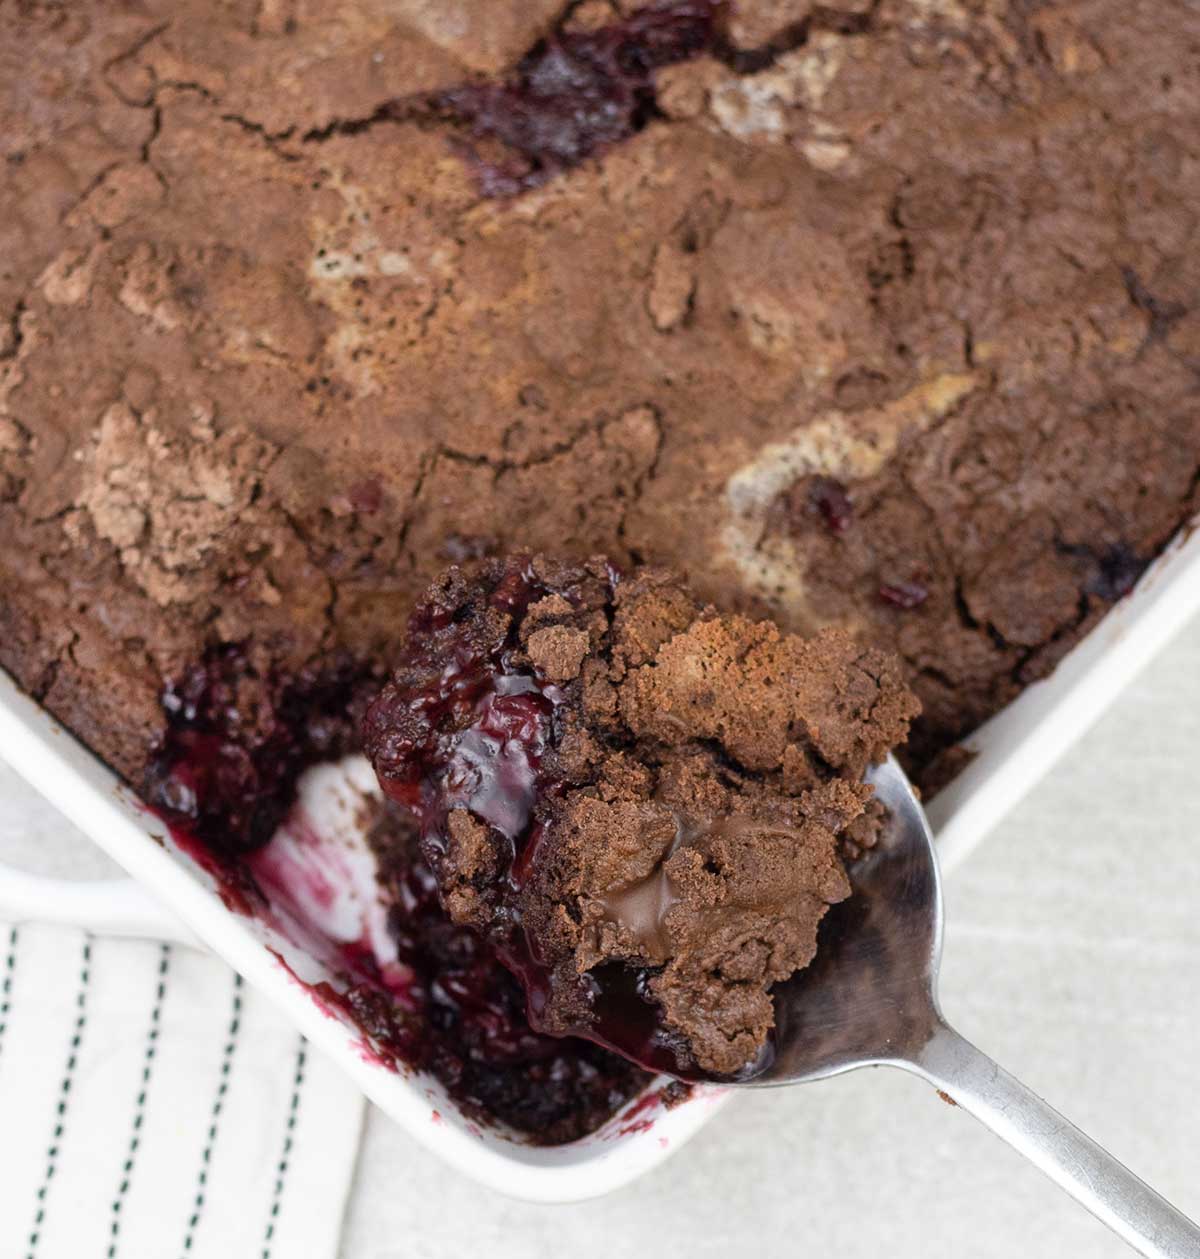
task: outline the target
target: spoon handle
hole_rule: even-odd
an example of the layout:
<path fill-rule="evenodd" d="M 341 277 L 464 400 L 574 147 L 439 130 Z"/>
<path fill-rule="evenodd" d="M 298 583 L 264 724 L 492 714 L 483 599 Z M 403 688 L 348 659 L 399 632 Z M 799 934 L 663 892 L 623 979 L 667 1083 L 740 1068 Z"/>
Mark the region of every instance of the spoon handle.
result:
<path fill-rule="evenodd" d="M 1158 1259 L 1198 1259 L 1200 1255 L 1200 1228 L 1010 1074 L 943 1022 L 939 1021 L 926 1045 L 910 1059 L 895 1063 L 921 1076 L 1017 1150 L 1142 1255 Z"/>

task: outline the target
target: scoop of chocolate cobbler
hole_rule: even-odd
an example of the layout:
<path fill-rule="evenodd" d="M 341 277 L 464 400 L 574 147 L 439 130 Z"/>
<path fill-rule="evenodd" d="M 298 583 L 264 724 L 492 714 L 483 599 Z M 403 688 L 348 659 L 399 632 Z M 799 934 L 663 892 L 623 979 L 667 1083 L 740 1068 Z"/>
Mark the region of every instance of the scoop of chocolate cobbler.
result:
<path fill-rule="evenodd" d="M 851 893 L 843 857 L 872 842 L 877 819 L 863 772 L 903 738 L 918 707 L 891 658 L 832 630 L 808 640 L 700 605 L 677 574 L 646 568 L 621 577 L 603 558 L 578 565 L 522 556 L 446 571 L 417 606 L 393 676 L 365 718 L 365 745 L 387 794 L 417 815 L 423 848 L 452 919 L 487 933 L 526 989 L 531 1020 L 541 1031 L 587 1036 L 658 1070 L 730 1077 L 750 1074 L 765 1061 L 773 1019 L 771 987 L 811 961 L 824 911 Z"/>

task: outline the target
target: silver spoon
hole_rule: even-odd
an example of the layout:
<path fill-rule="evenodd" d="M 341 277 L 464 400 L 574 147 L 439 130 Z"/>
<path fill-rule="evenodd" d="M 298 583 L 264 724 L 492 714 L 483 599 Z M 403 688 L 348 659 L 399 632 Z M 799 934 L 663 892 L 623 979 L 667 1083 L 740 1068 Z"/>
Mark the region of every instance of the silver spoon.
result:
<path fill-rule="evenodd" d="M 920 1076 L 1021 1153 L 1141 1254 L 1162 1259 L 1200 1258 L 1200 1229 L 1062 1116 L 945 1023 L 935 993 L 942 939 L 943 907 L 937 861 L 928 822 L 902 770 L 891 757 L 867 775 L 891 816 L 880 842 L 854 867 L 854 895 L 827 915 L 815 964 L 777 989 L 776 1057 L 766 1071 L 746 1083 L 748 1087 L 786 1085 L 824 1078 L 863 1066 L 894 1066 Z"/>

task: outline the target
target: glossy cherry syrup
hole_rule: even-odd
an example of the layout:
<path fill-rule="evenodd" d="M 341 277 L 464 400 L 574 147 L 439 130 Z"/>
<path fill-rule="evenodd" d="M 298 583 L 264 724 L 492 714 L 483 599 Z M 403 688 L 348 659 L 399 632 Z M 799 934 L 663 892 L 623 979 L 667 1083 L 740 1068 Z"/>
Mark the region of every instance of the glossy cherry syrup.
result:
<path fill-rule="evenodd" d="M 386 795 L 418 819 L 422 852 L 436 878 L 441 874 L 450 844 L 449 815 L 460 808 L 488 827 L 507 855 L 488 887 L 479 889 L 491 907 L 489 945 L 524 987 L 529 1023 L 541 1028 L 550 990 L 551 974 L 522 920 L 520 895 L 540 857 L 546 830 L 538 809 L 564 791 L 552 757 L 568 695 L 539 674 L 518 652 L 521 619 L 532 604 L 546 598 L 575 599 L 571 587 L 558 587 L 538 575 L 526 558 L 508 560 L 495 584 L 465 616 L 462 590 L 428 598 L 414 615 L 393 679 L 368 709 L 364 725 L 366 748 Z M 699 1078 L 687 1043 L 665 1025 L 661 1006 L 649 992 L 650 970 L 614 962 L 579 976 L 580 1007 L 588 1013 L 570 1031 L 649 1069 L 687 1079 Z M 487 635 L 491 609 L 509 619 L 506 636 L 501 641 Z M 610 570 L 610 602 L 620 577 Z M 765 1065 L 757 1061 L 748 1075 Z"/>
<path fill-rule="evenodd" d="M 532 48 L 507 81 L 468 83 L 435 96 L 432 108 L 460 124 L 471 139 L 467 154 L 475 167 L 484 196 L 512 196 L 537 185 L 639 132 L 658 112 L 654 87 L 656 70 L 683 61 L 715 46 L 720 5 L 713 0 L 661 0 L 637 10 L 623 20 L 593 30 L 559 30 Z"/>
<path fill-rule="evenodd" d="M 331 934 L 322 920 L 333 899 L 345 893 L 349 877 L 340 864 L 321 867 L 297 858 L 290 845 L 308 843 L 305 819 L 296 813 L 297 780 L 306 768 L 357 749 L 359 715 L 379 681 L 375 667 L 343 661 L 287 677 L 260 670 L 245 647 L 217 647 L 169 686 L 164 696 L 169 729 L 147 770 L 144 795 L 169 825 L 176 843 L 214 876 L 230 908 L 258 916 L 337 972 L 337 981 L 308 985 L 320 1003 L 353 1021 L 368 1039 L 372 1055 L 387 1064 L 427 1070 L 442 1082 L 467 1115 L 483 1120 L 494 1117 L 543 1142 L 568 1141 L 595 1129 L 644 1085 L 646 1077 L 629 1063 L 585 1041 L 546 1037 L 533 1031 L 526 1017 L 524 992 L 489 942 L 448 920 L 438 901 L 434 875 L 419 848 L 414 822 L 392 806 L 371 805 L 370 842 L 379 859 L 379 888 L 388 907 L 385 945 L 368 929 L 349 939 Z M 528 718 L 503 705 L 490 716 L 498 731 L 519 732 Z"/>

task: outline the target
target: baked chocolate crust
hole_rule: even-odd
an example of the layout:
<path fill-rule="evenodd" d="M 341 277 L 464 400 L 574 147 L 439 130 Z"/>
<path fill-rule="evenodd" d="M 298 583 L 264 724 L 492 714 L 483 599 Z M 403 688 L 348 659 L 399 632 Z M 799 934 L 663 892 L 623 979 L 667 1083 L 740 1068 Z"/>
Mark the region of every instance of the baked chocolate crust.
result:
<path fill-rule="evenodd" d="M 525 547 L 683 566 L 702 596 L 806 632 L 830 623 L 900 655 L 924 705 L 910 760 L 918 769 L 1052 667 L 1197 509 L 1200 466 L 1197 88 L 1195 6 L 1163 0 L 1064 0 L 1062 4 L 745 0 L 732 15 L 703 4 L 396 3 L 99 3 L 7 5 L 0 27 L 0 663 L 134 782 L 165 731 L 163 688 L 219 645 L 252 641 L 281 674 L 322 669 L 334 653 L 384 663 L 417 594 L 446 560 Z M 574 149 L 533 133 L 557 112 L 572 117 L 572 90 L 626 120 Z M 490 196 L 479 163 L 538 176 L 521 196 Z"/>
<path fill-rule="evenodd" d="M 539 1031 L 590 1038 L 652 1069 L 734 1078 L 760 1068 L 774 1022 L 771 987 L 810 963 L 825 910 L 851 893 L 842 854 L 873 842 L 879 816 L 863 773 L 903 741 L 918 707 L 894 660 L 832 628 L 809 640 L 700 604 L 677 574 L 651 568 L 620 574 L 603 558 L 579 565 L 521 555 L 444 573 L 419 602 L 390 680 L 366 713 L 364 742 L 385 793 L 419 819 L 422 848 L 451 919 L 486 938 L 526 987 L 530 1020 Z"/>

